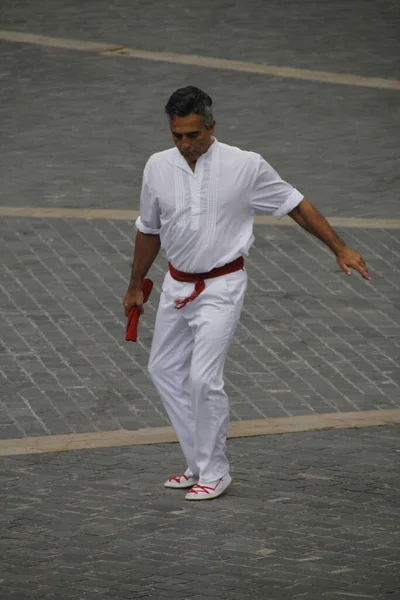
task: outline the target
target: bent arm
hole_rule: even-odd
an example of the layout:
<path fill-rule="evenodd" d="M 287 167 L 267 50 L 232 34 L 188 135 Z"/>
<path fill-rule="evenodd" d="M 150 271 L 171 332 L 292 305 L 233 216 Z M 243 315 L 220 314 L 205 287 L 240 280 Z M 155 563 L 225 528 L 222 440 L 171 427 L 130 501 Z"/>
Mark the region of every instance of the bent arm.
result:
<path fill-rule="evenodd" d="M 135 244 L 134 256 L 130 281 L 129 286 L 129 290 L 142 290 L 142 282 L 156 258 L 159 252 L 161 243 L 159 235 L 147 234 L 138 231 L 137 234 Z"/>

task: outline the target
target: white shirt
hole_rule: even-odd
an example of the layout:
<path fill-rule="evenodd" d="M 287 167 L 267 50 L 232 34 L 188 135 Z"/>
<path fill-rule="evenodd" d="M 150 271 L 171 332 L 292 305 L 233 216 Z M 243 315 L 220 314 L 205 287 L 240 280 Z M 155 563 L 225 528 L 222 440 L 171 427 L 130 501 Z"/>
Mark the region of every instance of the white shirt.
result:
<path fill-rule="evenodd" d="M 214 268 L 228 263 L 241 256 L 247 255 L 254 240 L 253 225 L 255 210 L 260 210 L 279 219 L 295 208 L 303 200 L 303 195 L 282 179 L 270 165 L 258 154 L 221 143 L 215 139 L 209 150 L 197 160 L 194 173 L 176 147 L 152 155 L 145 166 L 140 203 L 140 216 L 136 222 L 137 229 L 145 234 L 159 234 L 167 258 L 176 269 L 190 273 L 207 272 Z"/>

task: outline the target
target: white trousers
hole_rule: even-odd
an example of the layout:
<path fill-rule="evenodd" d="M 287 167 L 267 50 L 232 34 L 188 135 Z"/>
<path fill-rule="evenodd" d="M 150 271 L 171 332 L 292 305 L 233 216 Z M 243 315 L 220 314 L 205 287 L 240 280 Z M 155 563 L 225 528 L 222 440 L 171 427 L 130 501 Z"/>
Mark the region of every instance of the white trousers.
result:
<path fill-rule="evenodd" d="M 247 275 L 244 269 L 233 273 L 205 281 L 205 290 L 195 299 L 180 310 L 175 309 L 173 302 L 175 298 L 187 297 L 193 292 L 194 284 L 175 281 L 168 272 L 165 278 L 156 319 L 155 329 L 149 363 L 149 371 L 176 433 L 186 460 L 189 473 L 200 478 L 200 483 L 210 483 L 229 473 L 229 464 L 226 454 L 226 440 L 229 417 L 229 402 L 224 390 L 223 371 L 227 352 L 240 316 L 247 284 Z"/>

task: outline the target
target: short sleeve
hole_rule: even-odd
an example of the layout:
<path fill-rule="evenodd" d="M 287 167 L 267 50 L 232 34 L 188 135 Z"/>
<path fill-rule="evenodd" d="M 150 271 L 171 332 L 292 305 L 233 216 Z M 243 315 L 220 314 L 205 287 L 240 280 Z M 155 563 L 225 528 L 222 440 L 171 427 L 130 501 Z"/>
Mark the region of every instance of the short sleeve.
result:
<path fill-rule="evenodd" d="M 159 234 L 161 227 L 160 214 L 159 205 L 151 187 L 149 161 L 144 169 L 140 201 L 140 215 L 137 219 L 135 224 L 137 229 L 142 233 L 155 235 Z"/>
<path fill-rule="evenodd" d="M 256 167 L 256 172 L 251 190 L 251 202 L 253 209 L 261 211 L 272 215 L 274 218 L 279 219 L 286 215 L 298 205 L 304 198 L 302 194 L 281 178 L 277 172 L 258 154 L 258 163 Z"/>

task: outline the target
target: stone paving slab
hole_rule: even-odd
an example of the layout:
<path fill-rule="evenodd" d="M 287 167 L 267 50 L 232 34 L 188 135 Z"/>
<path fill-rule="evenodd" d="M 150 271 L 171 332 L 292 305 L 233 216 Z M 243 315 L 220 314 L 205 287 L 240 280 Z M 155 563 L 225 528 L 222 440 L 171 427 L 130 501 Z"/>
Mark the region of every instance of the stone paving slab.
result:
<path fill-rule="evenodd" d="M 168 445 L 11 457 L 1 461 L 2 498 L 0 516 L 3 537 L 0 543 L 2 598 L 21 600 L 109 600 L 113 599 L 180 600 L 242 600 L 246 597 L 256 600 L 341 600 L 348 598 L 381 600 L 398 599 L 400 595 L 399 507 L 400 495 L 399 426 L 381 428 L 296 434 L 238 440 L 228 442 L 234 482 L 225 495 L 213 502 L 185 503 L 183 491 L 167 490 L 161 486 L 166 477 L 182 468 L 181 455 L 178 445 Z"/>
<path fill-rule="evenodd" d="M 162 255 L 151 272 L 155 282 L 155 290 L 140 326 L 140 344 L 124 342 L 125 319 L 121 304 L 129 276 L 134 230 L 132 222 L 101 220 L 26 219 L 8 218 L 0 221 L 0 253 L 3 259 L 0 276 L 0 320 L 1 364 L 0 430 L 3 438 L 88 432 L 163 426 L 169 424 L 146 370 L 159 291 L 166 265 Z M 344 230 L 340 232 L 350 244 L 363 253 L 370 266 L 373 282 L 367 283 L 357 276 L 347 277 L 337 268 L 332 255 L 315 240 L 298 228 L 257 226 L 255 246 L 247 263 L 249 286 L 245 308 L 228 357 L 225 380 L 234 420 L 359 410 L 390 409 L 400 406 L 400 377 L 399 278 L 400 232 L 395 230 Z"/>
<path fill-rule="evenodd" d="M 375 76 L 398 77 L 398 65 L 400 12 L 397 3 L 390 0 L 376 0 L 372 2 L 337 0 L 316 3 L 311 0 L 302 0 L 301 4 L 288 0 L 248 0 L 244 2 L 229 0 L 202 0 L 201 5 L 195 0 L 167 2 L 160 0 L 116 0 L 111 3 L 106 0 L 81 3 L 75 0 L 53 2 L 49 0 L 1 0 L 1 28 L 58 37 L 75 38 L 152 50 L 194 54 L 312 69 Z"/>
<path fill-rule="evenodd" d="M 172 146 L 163 108 L 172 90 L 190 83 L 206 89 L 213 96 L 217 123 L 216 135 L 221 141 L 261 153 L 279 172 L 329 216 L 400 218 L 399 185 L 397 174 L 397 148 L 400 135 L 398 92 L 293 80 L 115 57 L 105 57 L 79 52 L 4 42 L 0 43 L 3 62 L 0 115 L 3 126 L 0 133 L 1 177 L 0 204 L 7 206 L 38 206 L 137 209 L 143 166 L 152 153 Z"/>

